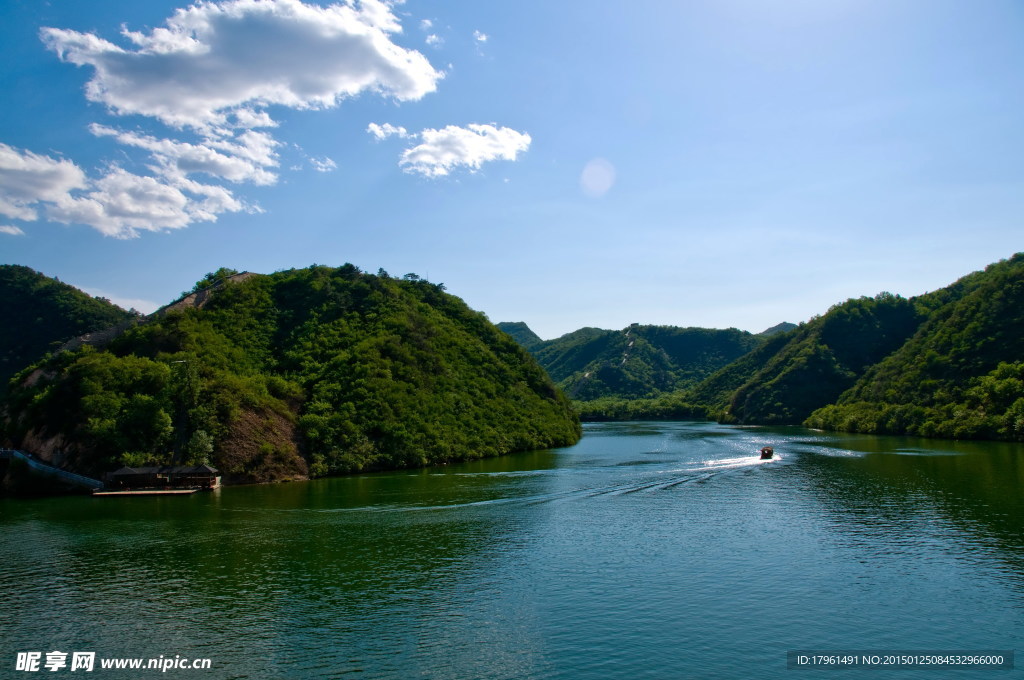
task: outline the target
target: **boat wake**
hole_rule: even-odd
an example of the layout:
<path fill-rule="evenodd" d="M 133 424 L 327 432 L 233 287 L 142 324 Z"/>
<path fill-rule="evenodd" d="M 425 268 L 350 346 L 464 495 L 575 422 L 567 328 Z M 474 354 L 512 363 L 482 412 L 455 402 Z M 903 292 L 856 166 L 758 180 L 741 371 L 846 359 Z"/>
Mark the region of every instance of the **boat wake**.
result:
<path fill-rule="evenodd" d="M 775 462 L 781 460 L 781 456 L 777 456 L 773 459 L 762 459 L 758 456 L 746 456 L 733 458 L 706 460 L 691 466 L 662 471 L 659 475 L 673 475 L 668 479 L 651 480 L 641 483 L 622 486 L 598 491 L 589 495 L 620 494 L 628 494 L 652 490 L 661 490 L 673 488 L 681 485 L 705 483 L 722 473 L 734 470 L 752 469 L 764 464 Z"/>
<path fill-rule="evenodd" d="M 582 466 L 529 470 L 454 472 L 437 472 L 429 475 L 466 479 L 465 485 L 457 483 L 453 496 L 435 503 L 409 504 L 398 502 L 345 507 L 319 508 L 311 511 L 322 513 L 383 513 L 437 511 L 504 505 L 533 505 L 603 497 L 625 496 L 669 490 L 693 484 L 705 484 L 724 475 L 753 471 L 761 466 L 782 461 L 784 456 L 776 454 L 773 459 L 762 459 L 756 455 L 749 455 L 689 461 L 610 462 L 590 467 L 596 460 L 576 461 Z M 505 478 L 509 480 L 488 488 L 496 497 L 470 500 L 484 489 L 476 488 L 472 478 Z M 618 483 L 602 484 L 593 482 L 608 481 L 609 477 L 621 479 Z M 290 509 L 283 512 L 309 512 L 310 509 Z"/>
<path fill-rule="evenodd" d="M 762 459 L 758 456 L 748 456 L 700 461 L 689 466 L 648 473 L 643 479 L 634 479 L 629 482 L 598 487 L 581 487 L 545 493 L 521 495 L 466 502 L 433 505 L 392 507 L 376 506 L 365 510 L 384 511 L 409 511 L 440 510 L 506 504 L 518 504 L 531 505 L 605 496 L 622 496 L 645 492 L 655 492 L 692 484 L 704 484 L 723 474 L 743 470 L 751 470 L 764 465 L 782 460 L 782 456 L 777 455 L 772 459 Z M 564 476 L 570 469 L 547 470 L 550 475 Z M 520 475 L 513 472 L 486 474 L 499 474 L 511 477 Z M 623 468 L 621 463 L 611 467 Z"/>

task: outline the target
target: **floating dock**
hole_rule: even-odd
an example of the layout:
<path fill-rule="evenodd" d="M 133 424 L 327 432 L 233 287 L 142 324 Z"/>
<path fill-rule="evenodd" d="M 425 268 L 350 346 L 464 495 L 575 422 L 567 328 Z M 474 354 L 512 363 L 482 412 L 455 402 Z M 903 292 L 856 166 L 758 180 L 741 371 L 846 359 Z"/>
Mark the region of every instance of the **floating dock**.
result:
<path fill-rule="evenodd" d="M 147 489 L 125 490 L 103 491 L 94 491 L 92 495 L 105 497 L 116 496 L 153 496 L 176 495 L 187 495 L 195 493 L 201 489 L 190 488 L 188 489 Z"/>

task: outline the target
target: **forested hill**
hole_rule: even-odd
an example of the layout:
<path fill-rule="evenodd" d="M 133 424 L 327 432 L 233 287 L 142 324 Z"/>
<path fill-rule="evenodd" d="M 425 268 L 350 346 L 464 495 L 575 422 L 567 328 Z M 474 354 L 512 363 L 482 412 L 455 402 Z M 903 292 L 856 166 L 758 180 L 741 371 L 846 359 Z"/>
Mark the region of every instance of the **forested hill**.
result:
<path fill-rule="evenodd" d="M 760 345 L 764 339 L 743 331 L 644 325 L 635 324 L 621 331 L 584 328 L 553 340 L 525 343 L 522 338 L 536 337 L 523 323 L 498 325 L 507 329 L 528 348 L 556 382 L 574 399 L 582 402 L 605 398 L 626 399 L 651 398 L 695 384 L 718 369 Z"/>
<path fill-rule="evenodd" d="M 945 289 L 921 297 L 915 302 L 927 315 L 919 331 L 909 341 L 865 372 L 852 388 L 842 394 L 834 404 L 812 413 L 807 423 L 816 427 L 860 432 L 903 433 L 946 437 L 1024 440 L 1024 253 L 1012 258 L 989 266 L 982 272 L 973 273 Z"/>
<path fill-rule="evenodd" d="M 412 274 L 398 280 L 382 272 L 372 276 L 347 264 L 341 268 L 317 267 L 240 278 L 225 270 L 206 277 L 195 288 L 217 287 L 201 306 L 180 305 L 127 330 L 101 349 L 85 345 L 21 372 L 7 401 L 6 437 L 10 443 L 45 457 L 59 447 L 78 470 L 96 473 L 126 465 L 209 461 L 232 481 L 256 481 L 432 464 L 574 443 L 580 436 L 579 423 L 568 401 L 526 351 L 462 301 Z"/>
<path fill-rule="evenodd" d="M 725 422 L 760 424 L 803 424 L 824 429 L 964 438 L 1024 439 L 1024 255 L 1019 254 L 962 278 L 949 287 L 908 300 L 888 293 L 847 301 L 792 331 L 772 336 L 763 346 L 712 375 L 679 398 L 706 407 L 710 416 Z"/>
<path fill-rule="evenodd" d="M 18 371 L 70 339 L 88 333 L 105 329 L 128 320 L 136 316 L 106 300 L 91 296 L 69 285 L 44 275 L 30 268 L 18 265 L 0 265 L 0 317 L 5 330 L 0 336 L 0 395 L 6 390 L 9 379 Z"/>

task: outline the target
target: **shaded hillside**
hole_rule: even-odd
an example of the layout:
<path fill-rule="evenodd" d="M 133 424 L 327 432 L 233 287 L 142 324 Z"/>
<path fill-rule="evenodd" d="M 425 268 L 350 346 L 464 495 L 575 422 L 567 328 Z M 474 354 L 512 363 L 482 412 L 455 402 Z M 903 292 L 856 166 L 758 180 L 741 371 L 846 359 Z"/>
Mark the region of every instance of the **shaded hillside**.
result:
<path fill-rule="evenodd" d="M 68 454 L 75 468 L 94 473 L 120 466 L 209 460 L 233 481 L 254 481 L 432 464 L 574 443 L 581 434 L 569 403 L 525 350 L 442 287 L 409 275 L 401 280 L 367 274 L 348 264 L 340 268 L 320 267 L 244 277 L 221 271 L 198 283 L 195 292 L 218 286 L 202 303 L 180 304 L 123 333 L 102 350 L 87 345 L 59 355 L 20 376 L 20 386 L 10 394 L 7 436 L 17 445 L 46 457 L 56 448 Z"/>
<path fill-rule="evenodd" d="M 770 362 L 792 339 L 794 335 L 793 330 L 769 336 L 763 344 L 750 352 L 720 369 L 694 387 L 686 390 L 686 398 L 695 403 L 704 405 L 712 416 L 721 418 L 730 405 L 733 395 Z"/>
<path fill-rule="evenodd" d="M 26 267 L 17 265 L 0 265 L 0 314 L 5 330 L 0 336 L 0 395 L 6 390 L 9 379 L 20 370 L 74 337 L 107 328 L 136 317 L 104 299 L 93 297 L 71 286 Z"/>
<path fill-rule="evenodd" d="M 552 377 L 573 399 L 583 402 L 600 399 L 638 399 L 653 398 L 696 383 L 716 370 L 761 344 L 762 338 L 734 329 L 723 330 L 664 326 L 644 326 L 635 324 L 622 331 L 612 331 L 593 328 L 584 328 L 555 339 L 535 344 L 528 348 Z"/>
<path fill-rule="evenodd" d="M 692 398 L 706 404 L 717 417 L 726 422 L 773 424 L 799 424 L 814 410 L 833 402 L 873 365 L 901 346 L 917 329 L 925 316 L 911 301 L 885 292 L 874 298 L 852 299 L 833 307 L 823 316 L 816 318 L 794 330 L 771 337 L 765 346 L 697 386 L 692 393 Z"/>
<path fill-rule="evenodd" d="M 948 288 L 922 297 L 920 303 L 931 312 L 919 332 L 902 347 L 869 370 L 837 403 L 813 413 L 807 422 L 816 427 L 863 432 L 905 433 L 960 438 L 1024 439 L 1024 255 L 1020 254 L 963 278 Z"/>

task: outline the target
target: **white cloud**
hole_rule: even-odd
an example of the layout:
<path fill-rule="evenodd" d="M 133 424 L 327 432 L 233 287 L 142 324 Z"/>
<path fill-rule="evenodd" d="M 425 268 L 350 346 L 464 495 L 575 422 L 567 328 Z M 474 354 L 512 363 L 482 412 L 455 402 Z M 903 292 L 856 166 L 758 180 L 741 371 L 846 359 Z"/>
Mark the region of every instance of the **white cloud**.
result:
<path fill-rule="evenodd" d="M 277 167 L 277 156 L 274 149 L 281 144 L 268 134 L 251 130 L 247 130 L 230 140 L 222 137 L 209 139 L 204 143 L 209 147 L 223 151 L 234 157 L 247 160 L 260 167 Z"/>
<path fill-rule="evenodd" d="M 404 101 L 417 100 L 436 89 L 443 76 L 420 52 L 399 46 L 391 39 L 403 29 L 391 7 L 401 0 L 344 0 L 325 6 L 294 0 L 203 0 L 175 12 L 159 27 L 136 32 L 123 27 L 118 45 L 93 33 L 51 27 L 40 30 L 42 41 L 64 61 L 92 69 L 85 96 L 114 115 L 142 115 L 179 131 L 169 136 L 153 128 L 129 130 L 97 123 L 89 127 L 93 135 L 148 154 L 148 177 L 113 165 L 90 178 L 73 162 L 0 145 L 0 215 L 17 220 L 37 220 L 41 214 L 56 222 L 86 224 L 113 238 L 132 238 L 143 232 L 179 229 L 200 221 L 214 221 L 223 213 L 260 210 L 244 203 L 220 183 L 275 184 L 283 145 L 269 132 L 279 124 L 270 115 L 273 106 L 301 109 L 332 108 L 348 97 L 369 93 Z M 403 151 L 399 163 L 404 171 L 430 177 L 444 176 L 460 167 L 474 171 L 493 159 L 513 160 L 532 143 L 528 134 L 492 125 L 450 126 L 412 134 L 398 125 L 370 123 L 366 130 L 376 138 L 416 138 L 419 143 Z M 332 172 L 338 166 L 330 157 L 306 157 L 317 172 Z M 430 45 L 441 44 L 431 20 L 418 22 Z M 473 38 L 480 45 L 489 38 L 477 30 Z"/>
<path fill-rule="evenodd" d="M 371 134 L 379 141 L 391 136 L 395 135 L 401 138 L 406 138 L 410 136 L 405 127 L 391 125 L 390 123 L 385 123 L 381 125 L 372 122 L 367 126 L 367 131 Z"/>
<path fill-rule="evenodd" d="M 0 225 L 0 234 L 6 234 L 16 236 L 20 235 L 24 235 L 24 231 L 19 228 L 15 226 L 5 225 Z"/>
<path fill-rule="evenodd" d="M 135 32 L 122 27 L 120 45 L 90 33 L 51 27 L 40 30 L 41 40 L 64 61 L 93 68 L 85 96 L 117 115 L 136 114 L 153 118 L 175 129 L 190 129 L 191 139 L 169 138 L 151 131 L 130 131 L 96 123 L 89 127 L 93 134 L 148 153 L 150 176 L 137 175 L 115 166 L 90 179 L 73 162 L 18 151 L 0 144 L 0 216 L 33 221 L 43 212 L 52 221 L 87 224 L 107 235 L 121 238 L 136 237 L 140 232 L 182 228 L 194 222 L 215 220 L 221 213 L 259 210 L 243 203 L 225 187 L 193 179 L 202 174 L 219 181 L 268 185 L 276 183 L 280 143 L 265 129 L 277 127 L 267 108 L 276 105 L 298 109 L 333 108 L 345 98 L 369 92 L 403 101 L 416 100 L 435 90 L 442 76 L 421 53 L 398 46 L 391 38 L 403 29 L 387 0 L 346 0 L 325 6 L 294 0 L 226 0 L 199 2 L 174 12 L 161 27 Z M 308 157 L 315 170 L 328 173 L 337 167 L 333 159 Z M 382 126 L 379 134 L 405 136 L 405 129 Z M 425 31 L 433 24 L 420 22 Z"/>
<path fill-rule="evenodd" d="M 30 151 L 21 151 L 0 142 L 0 214 L 10 218 L 31 221 L 39 217 L 35 206 L 41 202 L 62 200 L 72 190 L 86 187 L 86 174 L 71 161 L 38 155 Z"/>
<path fill-rule="evenodd" d="M 57 222 L 86 224 L 106 235 L 118 238 L 136 238 L 140 231 L 158 231 L 182 228 L 196 221 L 214 221 L 220 213 L 241 211 L 246 207 L 222 187 L 207 185 L 184 179 L 176 187 L 153 178 L 133 174 L 115 166 L 105 175 L 93 183 L 89 191 L 80 197 L 67 196 L 47 206 L 46 217 Z"/>
<path fill-rule="evenodd" d="M 469 124 L 466 128 L 451 125 L 441 129 L 425 129 L 416 136 L 422 140 L 421 144 L 407 149 L 402 153 L 399 163 L 406 172 L 418 174 L 428 177 L 438 177 L 447 175 L 460 165 L 476 171 L 483 163 L 495 160 L 516 160 L 518 153 L 527 150 L 532 140 L 529 135 L 507 128 L 499 128 L 492 125 Z"/>
<path fill-rule="evenodd" d="M 337 169 L 337 164 L 331 158 L 326 157 L 319 159 L 311 157 L 309 159 L 315 170 L 322 173 L 332 172 L 333 170 Z"/>
<path fill-rule="evenodd" d="M 119 114 L 140 114 L 156 118 L 172 126 L 204 130 L 233 126 L 254 127 L 274 124 L 262 108 L 274 104 L 300 109 L 335 107 L 343 98 L 368 91 L 389 95 L 398 100 L 416 100 L 435 90 L 442 76 L 421 53 L 398 46 L 389 36 L 402 29 L 388 5 L 378 0 L 361 0 L 321 7 L 296 0 L 228 0 L 224 2 L 203 2 L 175 12 L 162 26 L 145 33 L 123 29 L 122 36 L 134 45 L 124 48 L 90 33 L 48 27 L 41 30 L 42 40 L 65 61 L 95 69 L 85 91 L 88 98 Z"/>

